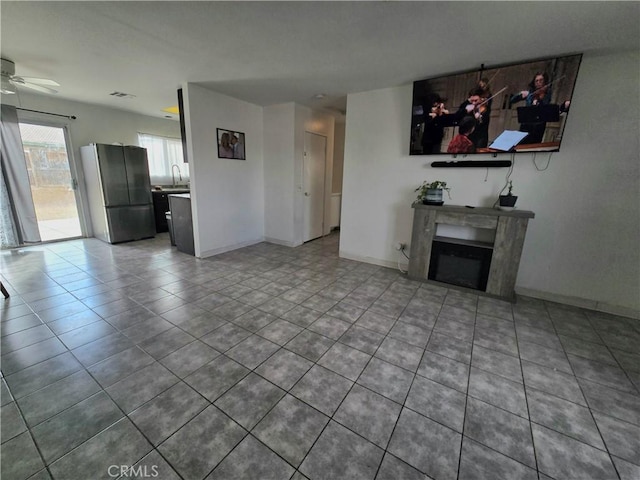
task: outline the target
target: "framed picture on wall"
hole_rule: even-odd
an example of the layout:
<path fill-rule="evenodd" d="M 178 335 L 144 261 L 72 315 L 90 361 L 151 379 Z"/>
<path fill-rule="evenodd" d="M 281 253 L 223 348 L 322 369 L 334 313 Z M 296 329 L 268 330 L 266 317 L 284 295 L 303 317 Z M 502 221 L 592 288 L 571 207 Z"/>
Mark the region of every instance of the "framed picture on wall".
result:
<path fill-rule="evenodd" d="M 241 160 L 246 160 L 245 151 L 245 133 L 217 128 L 218 158 L 225 158 Z"/>

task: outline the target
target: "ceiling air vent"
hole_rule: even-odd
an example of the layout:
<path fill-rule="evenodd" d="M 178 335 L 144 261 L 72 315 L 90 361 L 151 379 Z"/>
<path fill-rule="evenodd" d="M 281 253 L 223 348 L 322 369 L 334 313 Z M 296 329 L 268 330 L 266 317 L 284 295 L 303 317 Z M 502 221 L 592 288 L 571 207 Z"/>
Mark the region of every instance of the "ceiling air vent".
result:
<path fill-rule="evenodd" d="M 109 95 L 114 97 L 121 98 L 133 98 L 137 96 L 135 95 L 122 92 L 115 91 L 109 94 Z"/>

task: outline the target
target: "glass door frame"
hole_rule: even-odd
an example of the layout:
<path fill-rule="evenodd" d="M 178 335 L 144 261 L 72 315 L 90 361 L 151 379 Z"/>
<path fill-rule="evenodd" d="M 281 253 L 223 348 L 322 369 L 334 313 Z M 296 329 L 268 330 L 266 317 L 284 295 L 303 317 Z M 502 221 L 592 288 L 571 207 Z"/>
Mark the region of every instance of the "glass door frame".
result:
<path fill-rule="evenodd" d="M 89 237 L 92 233 L 89 229 L 90 221 L 88 215 L 88 207 L 86 199 L 86 192 L 84 182 L 84 177 L 81 164 L 76 160 L 70 135 L 70 121 L 53 119 L 49 115 L 23 111 L 18 108 L 18 123 L 28 124 L 62 129 L 65 141 L 65 145 L 72 183 L 78 216 L 81 233 L 81 237 L 72 237 L 48 241 L 43 241 L 40 243 L 54 242 Z"/>

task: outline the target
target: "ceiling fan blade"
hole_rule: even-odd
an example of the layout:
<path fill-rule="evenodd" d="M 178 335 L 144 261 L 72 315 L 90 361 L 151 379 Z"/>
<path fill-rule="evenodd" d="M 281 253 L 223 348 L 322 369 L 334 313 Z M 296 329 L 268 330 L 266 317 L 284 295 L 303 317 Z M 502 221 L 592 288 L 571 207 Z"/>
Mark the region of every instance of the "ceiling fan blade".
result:
<path fill-rule="evenodd" d="M 29 88 L 40 92 L 50 94 L 55 94 L 59 91 L 47 87 L 25 82 L 23 78 L 19 77 L 14 77 L 9 81 L 16 86 Z"/>
<path fill-rule="evenodd" d="M 1 75 L 0 78 L 0 92 L 7 95 L 16 93 L 16 89 L 14 84 L 12 83 L 7 75 Z"/>
<path fill-rule="evenodd" d="M 53 80 L 44 78 L 30 77 L 19 77 L 27 83 L 32 83 L 41 85 L 50 86 L 60 86 L 60 84 Z"/>

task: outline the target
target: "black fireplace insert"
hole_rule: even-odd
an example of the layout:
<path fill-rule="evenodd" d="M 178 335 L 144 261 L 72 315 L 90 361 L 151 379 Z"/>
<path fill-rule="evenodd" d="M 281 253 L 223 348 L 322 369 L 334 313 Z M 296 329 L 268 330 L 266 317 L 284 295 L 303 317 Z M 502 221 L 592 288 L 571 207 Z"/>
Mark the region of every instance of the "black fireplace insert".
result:
<path fill-rule="evenodd" d="M 492 255 L 492 245 L 484 245 L 480 242 L 440 237 L 436 237 L 433 241 L 428 275 L 428 279 L 481 291 L 486 291 Z"/>

